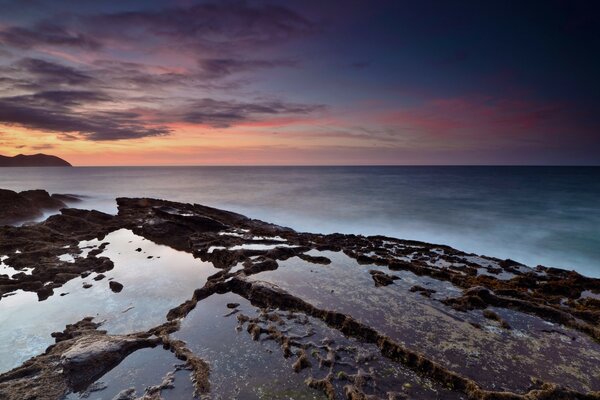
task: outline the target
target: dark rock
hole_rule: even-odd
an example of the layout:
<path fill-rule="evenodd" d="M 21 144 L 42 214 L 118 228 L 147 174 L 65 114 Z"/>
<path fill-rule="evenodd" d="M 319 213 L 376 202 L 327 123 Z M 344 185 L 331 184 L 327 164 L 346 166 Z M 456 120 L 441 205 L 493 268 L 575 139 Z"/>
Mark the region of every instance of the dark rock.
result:
<path fill-rule="evenodd" d="M 21 220 L 28 219 L 32 219 L 40 215 L 41 215 L 41 210 L 33 205 L 30 200 L 11 190 L 0 189 L 0 224 L 12 223 Z"/>
<path fill-rule="evenodd" d="M 114 292 L 117 293 L 121 292 L 123 288 L 123 285 L 120 283 L 116 281 L 110 281 L 109 284 L 110 289 Z"/>
<path fill-rule="evenodd" d="M 432 289 L 426 288 L 422 286 L 418 285 L 413 285 L 409 290 L 412 292 L 418 292 L 422 295 L 426 297 L 431 297 L 431 294 L 436 293 L 436 291 Z"/>
<path fill-rule="evenodd" d="M 375 283 L 376 288 L 377 287 L 386 286 L 392 284 L 394 280 L 400 279 L 400 278 L 394 275 L 389 275 L 381 271 L 377 270 L 370 270 L 369 272 L 371 275 Z"/>
<path fill-rule="evenodd" d="M 43 190 L 29 190 L 20 192 L 19 194 L 27 199 L 31 202 L 33 206 L 40 209 L 57 210 L 66 207 L 65 203 L 55 198 L 51 197 L 47 191 Z"/>

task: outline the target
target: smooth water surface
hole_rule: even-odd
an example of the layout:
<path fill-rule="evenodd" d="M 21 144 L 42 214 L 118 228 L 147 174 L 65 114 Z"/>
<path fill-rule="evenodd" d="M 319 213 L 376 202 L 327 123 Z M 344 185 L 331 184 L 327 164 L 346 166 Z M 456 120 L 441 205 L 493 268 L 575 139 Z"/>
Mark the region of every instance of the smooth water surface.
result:
<path fill-rule="evenodd" d="M 35 292 L 20 291 L 1 299 L 0 304 L 0 370 L 0 374 L 17 366 L 32 356 L 42 353 L 49 346 L 55 342 L 50 333 L 63 331 L 67 324 L 74 323 L 88 316 L 94 317 L 96 322 L 102 322 L 101 328 L 112 334 L 125 334 L 149 329 L 165 322 L 168 311 L 192 296 L 195 289 L 203 286 L 207 278 L 217 271 L 211 264 L 194 258 L 191 254 L 178 251 L 166 246 L 156 244 L 125 229 L 121 229 L 106 235 L 103 239 L 81 242 L 80 246 L 85 252 L 105 242 L 109 243 L 100 255 L 112 259 L 115 268 L 105 273 L 105 278 L 98 281 L 93 279 L 98 275 L 94 273 L 85 278 L 75 278 L 53 291 L 54 295 L 40 302 Z M 109 282 L 112 278 L 124 286 L 121 292 L 115 293 L 109 289 Z M 84 288 L 83 283 L 92 284 L 90 288 Z"/>
<path fill-rule="evenodd" d="M 103 167 L 76 168 L 3 168 L 0 172 L 0 187 L 15 190 L 43 188 L 53 193 L 74 193 L 89 196 L 79 207 L 116 213 L 116 196 L 147 196 L 187 202 L 194 202 L 242 213 L 246 215 L 305 231 L 328 233 L 335 232 L 385 235 L 451 245 L 462 250 L 504 258 L 511 258 L 533 266 L 540 264 L 576 270 L 590 276 L 600 276 L 600 168 L 596 167 Z"/>

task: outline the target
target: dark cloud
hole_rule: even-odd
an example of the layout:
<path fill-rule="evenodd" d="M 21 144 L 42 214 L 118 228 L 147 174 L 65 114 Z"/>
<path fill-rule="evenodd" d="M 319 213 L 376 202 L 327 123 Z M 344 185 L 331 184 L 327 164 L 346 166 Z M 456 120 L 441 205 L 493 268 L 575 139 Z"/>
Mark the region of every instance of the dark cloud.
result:
<path fill-rule="evenodd" d="M 159 88 L 170 88 L 178 86 L 190 88 L 190 86 L 195 84 L 195 77 L 190 73 L 186 74 L 182 73 L 166 72 L 149 72 L 149 66 L 141 63 L 124 62 L 112 60 L 99 60 L 94 63 L 95 68 L 92 73 L 98 78 L 96 79 L 105 81 L 105 85 L 115 86 L 124 89 L 139 89 L 143 90 Z"/>
<path fill-rule="evenodd" d="M 79 134 L 88 139 L 98 141 L 132 139 L 153 136 L 164 136 L 171 132 L 165 127 L 148 127 L 140 121 L 140 115 L 132 112 L 78 112 L 69 107 L 69 102 L 57 103 L 53 105 L 46 103 L 32 95 L 30 96 L 17 96 L 0 98 L 0 122 L 8 124 L 14 124 L 40 130 L 70 134 Z"/>
<path fill-rule="evenodd" d="M 135 111 L 82 111 L 77 107 L 84 105 L 88 106 L 100 102 L 111 102 L 112 98 L 103 92 L 83 91 L 46 91 L 33 94 L 0 98 L 0 123 L 14 124 L 40 130 L 62 133 L 66 139 L 82 136 L 87 139 L 96 141 L 134 139 L 146 137 L 169 135 L 170 129 L 163 125 L 170 123 L 182 122 L 205 125 L 216 128 L 225 128 L 245 122 L 259 120 L 268 116 L 285 115 L 305 115 L 325 109 L 322 105 L 295 104 L 278 101 L 267 101 L 245 102 L 218 100 L 209 98 L 186 101 L 184 106 L 165 110 L 153 109 L 142 109 Z M 147 116 L 143 122 L 142 115 Z"/>
<path fill-rule="evenodd" d="M 70 107 L 96 103 L 113 101 L 111 97 L 105 93 L 101 92 L 89 91 L 67 90 L 52 90 L 50 91 L 44 91 L 33 94 L 34 95 L 22 96 L 23 98 L 29 99 L 38 104 L 53 104 Z"/>
<path fill-rule="evenodd" d="M 149 35 L 166 38 L 173 44 L 217 49 L 224 50 L 223 46 L 239 48 L 252 45 L 277 43 L 298 36 L 314 32 L 318 29 L 314 23 L 288 8 L 277 5 L 267 5 L 253 6 L 245 2 L 219 2 L 215 3 L 200 4 L 189 7 L 168 8 L 157 11 L 148 10 L 116 13 L 93 16 L 85 18 L 87 25 L 100 35 L 116 34 L 122 38 L 145 38 Z"/>
<path fill-rule="evenodd" d="M 82 72 L 70 67 L 40 59 L 34 58 L 26 58 L 19 61 L 16 65 L 24 72 L 26 72 L 32 75 L 36 78 L 37 83 L 48 85 L 57 85 L 61 84 L 78 85 L 88 83 L 94 79 L 92 77 Z"/>
<path fill-rule="evenodd" d="M 188 7 L 143 8 L 138 11 L 106 13 L 101 14 L 69 12 L 64 17 L 0 28 L 0 45 L 16 54 L 26 48 L 28 57 L 8 65 L 0 66 L 0 123 L 18 125 L 42 131 L 59 132 L 64 139 L 119 140 L 168 135 L 170 131 L 166 124 L 185 122 L 220 128 L 277 115 L 303 115 L 320 110 L 323 106 L 297 104 L 280 101 L 227 101 L 222 99 L 226 92 L 228 97 L 249 80 L 245 73 L 267 69 L 297 66 L 295 61 L 265 57 L 266 47 L 280 44 L 290 39 L 314 33 L 319 29 L 313 22 L 284 6 L 251 4 L 243 1 L 227 1 L 192 5 Z M 144 53 L 144 57 L 116 57 L 109 46 L 116 43 L 133 50 L 128 54 Z M 75 57 L 84 50 L 98 50 L 99 59 L 78 63 Z M 181 54 L 184 61 L 180 67 L 163 54 Z M 54 46 L 70 47 L 57 52 L 45 51 Z M 156 63 L 144 63 L 159 53 Z M 198 92 L 207 97 L 198 100 Z"/>
<path fill-rule="evenodd" d="M 63 46 L 87 49 L 96 50 L 101 47 L 100 42 L 85 34 L 80 32 L 76 32 L 67 28 L 50 22 L 45 21 L 35 25 L 33 28 L 28 28 L 16 26 L 8 27 L 0 30 L 0 42 L 7 46 L 18 48 L 27 49 L 44 45 Z"/>
<path fill-rule="evenodd" d="M 184 122 L 203 124 L 215 127 L 228 127 L 234 124 L 259 119 L 266 116 L 281 115 L 306 115 L 324 109 L 324 105 L 314 105 L 294 104 L 275 101 L 276 102 L 248 102 L 226 101 L 205 98 L 191 103 L 179 116 Z"/>

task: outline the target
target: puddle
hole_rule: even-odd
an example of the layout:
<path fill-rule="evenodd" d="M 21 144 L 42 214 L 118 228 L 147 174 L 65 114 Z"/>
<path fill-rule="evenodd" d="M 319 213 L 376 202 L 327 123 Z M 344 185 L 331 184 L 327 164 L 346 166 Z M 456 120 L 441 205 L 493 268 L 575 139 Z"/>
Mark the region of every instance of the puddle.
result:
<path fill-rule="evenodd" d="M 236 314 L 225 316 L 233 310 L 227 308 L 227 303 L 240 303 L 238 309 L 242 312 L 256 314 L 256 310 L 246 299 L 231 293 L 221 295 L 215 294 L 199 302 L 194 310 L 182 321 L 180 330 L 171 336 L 184 340 L 192 351 L 210 364 L 211 399 L 293 399 L 297 400 L 310 399 L 325 399 L 322 393 L 305 386 L 306 373 L 294 373 L 292 367 L 294 360 L 284 358 L 281 347 L 273 341 L 255 342 L 246 331 L 238 332 L 236 328 L 238 323 Z"/>
<path fill-rule="evenodd" d="M 106 273 L 105 279 L 94 281 L 95 273 L 85 278 L 75 278 L 56 290 L 55 294 L 44 301 L 39 302 L 36 293 L 19 291 L 14 295 L 3 298 L 0 302 L 0 350 L 0 373 L 17 366 L 27 359 L 44 351 L 53 341 L 50 333 L 63 330 L 66 324 L 73 323 L 87 316 L 94 316 L 96 321 L 105 321 L 101 328 L 113 334 L 146 330 L 164 322 L 167 312 L 192 296 L 194 290 L 203 286 L 207 277 L 218 271 L 210 263 L 197 260 L 190 254 L 174 250 L 168 246 L 159 245 L 134 234 L 128 230 L 122 229 L 111 233 L 101 240 L 84 242 L 82 247 L 98 246 L 102 243 L 109 242 L 101 255 L 110 258 L 114 263 L 114 268 Z M 111 278 L 125 286 L 120 293 L 114 293 L 108 288 Z M 90 288 L 84 290 L 83 283 L 92 284 Z"/>
<path fill-rule="evenodd" d="M 315 265 L 296 258 L 280 261 L 278 270 L 262 272 L 247 279 L 269 282 L 318 307 L 347 314 L 409 348 L 423 353 L 449 368 L 478 381 L 486 389 L 500 390 L 504 389 L 525 392 L 531 384 L 531 377 L 544 377 L 549 381 L 567 385 L 577 390 L 597 390 L 600 386 L 600 345 L 577 331 L 561 328 L 575 338 L 578 345 L 565 342 L 559 335 L 541 331 L 535 336 L 513 334 L 484 320 L 491 329 L 478 329 L 470 322 L 482 322 L 480 310 L 478 315 L 458 312 L 440 303 L 440 299 L 459 295 L 460 291 L 450 283 L 426 277 L 419 277 L 407 271 L 389 271 L 384 267 L 361 265 L 342 253 L 312 251 L 308 254 L 315 256 L 324 256 L 333 260 L 330 265 Z M 387 286 L 375 288 L 369 269 L 378 269 L 402 278 Z M 504 310 L 506 320 L 518 326 L 517 319 L 527 317 L 529 322 L 522 322 L 523 330 L 534 329 L 531 321 L 543 322 L 536 317 Z M 437 291 L 429 298 L 409 289 L 415 284 Z"/>
<path fill-rule="evenodd" d="M 75 261 L 75 257 L 74 259 L 73 255 L 66 253 L 68 254 L 63 254 L 58 257 L 60 261 L 71 263 L 74 263 Z"/>
<path fill-rule="evenodd" d="M 175 365 L 182 365 L 180 361 L 169 351 L 159 347 L 138 350 L 126 357 L 122 362 L 80 393 L 69 393 L 63 400 L 76 400 L 85 398 L 91 400 L 112 400 L 121 392 L 133 388 L 134 398 L 141 397 L 148 386 L 160 385 L 166 375 L 175 370 Z M 181 370 L 176 373 L 174 383 L 175 387 L 181 386 L 180 392 L 183 392 L 181 398 L 193 399 L 193 391 L 185 391 L 186 387 L 191 388 L 190 372 L 185 370 Z M 175 389 L 164 389 L 160 394 L 165 394 Z M 186 378 L 189 384 L 185 384 Z"/>
<path fill-rule="evenodd" d="M 13 268 L 3 263 L 8 257 L 9 256 L 0 256 L 0 275 L 7 275 L 10 279 L 14 275 L 19 273 L 23 273 L 27 275 L 31 275 L 33 268 L 26 268 L 19 270 Z"/>
<path fill-rule="evenodd" d="M 243 244 L 241 245 L 237 245 L 230 248 L 228 249 L 232 251 L 244 249 L 245 250 L 271 250 L 277 248 L 290 248 L 299 247 L 297 246 L 285 244 Z"/>

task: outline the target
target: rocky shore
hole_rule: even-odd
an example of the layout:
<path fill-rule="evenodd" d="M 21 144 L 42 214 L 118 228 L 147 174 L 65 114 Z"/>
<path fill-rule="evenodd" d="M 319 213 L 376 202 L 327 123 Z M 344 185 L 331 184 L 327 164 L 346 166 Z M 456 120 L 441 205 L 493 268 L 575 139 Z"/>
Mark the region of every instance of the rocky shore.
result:
<path fill-rule="evenodd" d="M 45 211 L 56 211 L 67 206 L 68 203 L 76 203 L 81 200 L 75 196 L 63 194 L 50 194 L 44 190 L 31 190 L 23 191 L 18 193 L 10 190 L 0 189 L 0 224 L 10 224 L 18 222 L 26 222 L 31 221 L 42 216 Z"/>
<path fill-rule="evenodd" d="M 101 286 L 108 296 L 125 296 L 132 287 L 111 274 L 117 270 L 108 236 L 122 229 L 149 243 L 185 253 L 210 270 L 208 277 L 189 276 L 198 283 L 185 301 L 170 306 L 161 323 L 148 329 L 126 332 L 103 330 L 103 322 L 88 314 L 70 322 L 62 332 L 38 332 L 55 340 L 45 352 L 0 375 L 0 399 L 34 399 L 91 398 L 107 389 L 103 378 L 142 349 L 162 347 L 182 362 L 160 380 L 137 391 L 127 387 L 120 388 L 117 399 L 167 399 L 187 385 L 176 378 L 183 371 L 190 376 L 188 398 L 463 399 L 600 399 L 600 280 L 582 276 L 576 272 L 540 266 L 531 268 L 514 261 L 466 253 L 447 246 L 378 236 L 303 233 L 215 208 L 144 198 L 118 198 L 118 215 L 63 207 L 61 199 L 41 191 L 16 193 L 3 191 L 5 221 L 46 206 L 42 199 L 61 212 L 38 224 L 0 227 L 0 314 L 4 313 L 3 304 L 15 297 L 36 294 L 40 306 L 55 299 L 77 295 L 63 288 L 83 278 L 89 287 Z M 150 263 L 159 258 L 139 247 L 129 251 Z M 6 332 L 17 327 L 2 325 L 0 329 Z M 81 245 L 95 239 L 95 247 Z M 83 285 L 77 291 L 93 290 Z M 26 205 L 16 212 L 15 204 Z"/>

